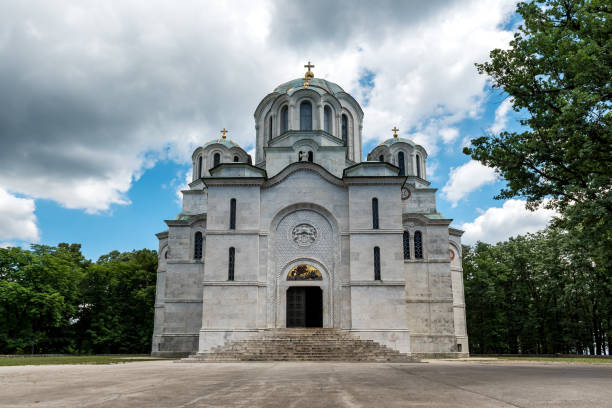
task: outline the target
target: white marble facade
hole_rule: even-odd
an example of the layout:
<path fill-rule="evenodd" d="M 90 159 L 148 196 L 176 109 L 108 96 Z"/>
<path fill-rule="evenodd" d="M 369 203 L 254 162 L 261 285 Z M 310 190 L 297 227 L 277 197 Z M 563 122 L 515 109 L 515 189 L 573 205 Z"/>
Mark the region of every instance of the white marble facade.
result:
<path fill-rule="evenodd" d="M 407 139 L 392 137 L 379 145 L 363 161 L 361 148 L 363 112 L 356 100 L 334 83 L 310 77 L 308 86 L 302 78 L 281 85 L 263 99 L 255 111 L 255 161 L 230 138 L 218 138 L 196 149 L 193 155 L 193 181 L 183 193 L 183 209 L 174 220 L 167 220 L 168 230 L 159 234 L 159 259 L 152 355 L 178 355 L 206 351 L 229 340 L 245 338 L 265 329 L 287 327 L 289 307 L 287 301 L 291 287 L 320 287 L 320 308 L 307 313 L 320 317 L 318 325 L 346 330 L 365 339 L 372 339 L 403 352 L 421 355 L 436 354 L 460 355 L 468 353 L 461 262 L 461 231 L 449 227 L 451 220 L 436 212 L 435 193 L 426 177 L 426 150 Z M 290 280 L 289 272 L 298 265 L 308 265 L 319 272 L 317 280 Z M 378 251 L 379 268 L 375 265 Z"/>

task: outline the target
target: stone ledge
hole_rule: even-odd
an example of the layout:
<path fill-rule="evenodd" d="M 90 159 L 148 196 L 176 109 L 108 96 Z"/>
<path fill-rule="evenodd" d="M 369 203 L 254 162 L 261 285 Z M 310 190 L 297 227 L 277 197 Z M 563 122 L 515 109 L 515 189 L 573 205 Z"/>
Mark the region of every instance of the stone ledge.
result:
<path fill-rule="evenodd" d="M 405 286 L 406 282 L 404 281 L 354 281 L 350 282 L 344 282 L 339 285 L 343 287 L 362 286 Z"/>
<path fill-rule="evenodd" d="M 266 282 L 248 281 L 205 281 L 201 283 L 204 286 L 249 286 L 266 287 L 268 286 Z"/>

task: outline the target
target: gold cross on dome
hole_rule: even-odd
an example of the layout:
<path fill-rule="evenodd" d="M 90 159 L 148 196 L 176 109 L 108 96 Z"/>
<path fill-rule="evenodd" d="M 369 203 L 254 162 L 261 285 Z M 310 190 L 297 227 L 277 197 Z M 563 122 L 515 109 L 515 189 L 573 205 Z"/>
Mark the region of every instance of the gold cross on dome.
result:
<path fill-rule="evenodd" d="M 220 131 L 222 134 L 222 138 L 225 139 L 226 137 L 226 133 L 229 131 L 224 128 Z"/>
<path fill-rule="evenodd" d="M 308 62 L 304 67 L 308 69 L 308 72 L 311 72 L 311 68 L 312 68 L 316 67 L 309 61 Z"/>
<path fill-rule="evenodd" d="M 394 138 L 397 138 L 398 136 L 397 132 L 400 130 L 396 127 L 398 126 L 393 126 L 395 127 L 391 130 L 394 132 L 393 135 Z"/>
<path fill-rule="evenodd" d="M 304 80 L 304 86 L 307 87 L 309 86 L 309 79 L 310 81 L 313 77 L 314 79 L 314 74 L 311 70 L 311 68 L 314 68 L 314 66 L 309 60 L 308 63 L 303 66 L 309 70 L 305 73 Z"/>

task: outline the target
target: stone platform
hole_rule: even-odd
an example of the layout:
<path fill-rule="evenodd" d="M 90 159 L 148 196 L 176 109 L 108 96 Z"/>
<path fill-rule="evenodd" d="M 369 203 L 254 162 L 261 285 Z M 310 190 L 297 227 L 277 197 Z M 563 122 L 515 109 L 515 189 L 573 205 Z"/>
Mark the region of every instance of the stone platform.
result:
<path fill-rule="evenodd" d="M 304 329 L 273 329 L 262 332 L 249 339 L 231 341 L 221 346 L 215 347 L 209 352 L 196 354 L 178 361 L 183 362 L 219 362 L 242 361 L 329 361 L 382 362 L 414 362 L 419 361 L 408 354 L 402 353 L 380 344 L 372 340 L 363 340 L 345 331 L 339 329 L 317 328 L 306 328 Z"/>

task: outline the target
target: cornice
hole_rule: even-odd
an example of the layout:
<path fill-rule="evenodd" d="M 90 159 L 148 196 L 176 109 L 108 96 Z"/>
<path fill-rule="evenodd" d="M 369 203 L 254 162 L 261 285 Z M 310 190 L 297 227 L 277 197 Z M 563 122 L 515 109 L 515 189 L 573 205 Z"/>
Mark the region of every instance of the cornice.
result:
<path fill-rule="evenodd" d="M 296 162 L 287 166 L 277 174 L 264 182 L 261 188 L 269 188 L 280 183 L 292 174 L 302 171 L 309 171 L 317 174 L 330 183 L 342 187 L 347 187 L 343 181 L 343 180 L 333 175 L 323 167 L 318 164 L 310 162 Z"/>

